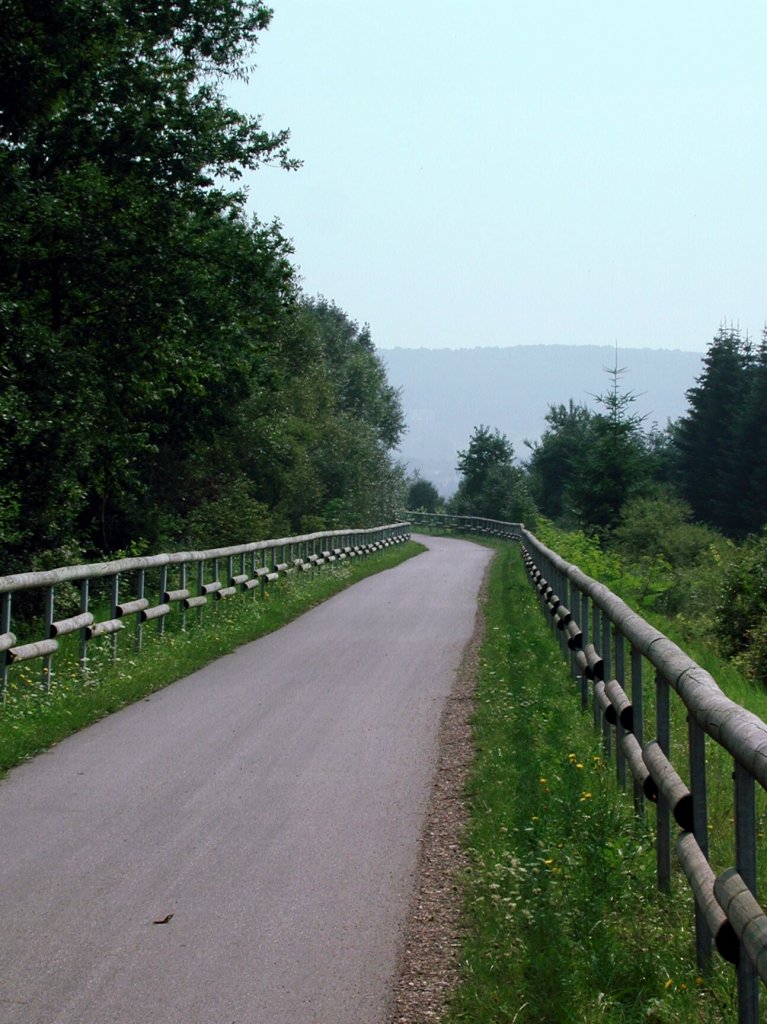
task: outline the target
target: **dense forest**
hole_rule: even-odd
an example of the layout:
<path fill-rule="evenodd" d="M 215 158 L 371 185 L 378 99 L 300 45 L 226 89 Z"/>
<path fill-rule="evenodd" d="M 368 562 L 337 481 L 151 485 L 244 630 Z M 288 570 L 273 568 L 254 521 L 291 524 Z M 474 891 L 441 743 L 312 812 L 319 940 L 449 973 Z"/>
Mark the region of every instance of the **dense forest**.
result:
<path fill-rule="evenodd" d="M 400 499 L 401 471 L 390 455 L 404 427 L 399 395 L 389 384 L 367 328 L 354 323 L 333 302 L 303 296 L 280 227 L 247 217 L 241 172 L 266 163 L 294 171 L 287 131 L 275 131 L 229 107 L 222 88 L 228 77 L 248 75 L 256 41 L 271 19 L 269 7 L 243 0 L 198 0 L 164 5 L 142 0 L 62 0 L 54 5 L 2 0 L 4 27 L 0 45 L 0 549 L 4 571 L 75 561 L 100 552 L 241 542 L 253 537 L 389 518 Z"/>

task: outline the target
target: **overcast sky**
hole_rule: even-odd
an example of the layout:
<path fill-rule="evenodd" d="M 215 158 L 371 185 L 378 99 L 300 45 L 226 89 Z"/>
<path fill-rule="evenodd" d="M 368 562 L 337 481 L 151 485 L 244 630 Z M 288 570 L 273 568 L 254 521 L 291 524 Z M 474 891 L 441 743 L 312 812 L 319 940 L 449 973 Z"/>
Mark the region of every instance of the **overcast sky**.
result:
<path fill-rule="evenodd" d="M 248 178 L 251 207 L 262 220 L 279 219 L 294 248 L 306 293 L 326 295 L 359 322 L 369 322 L 378 347 L 462 347 L 549 343 L 600 344 L 703 350 L 721 322 L 733 320 L 758 337 L 767 318 L 767 4 L 762 0 L 642 0 L 463 0 L 272 0 L 275 18 L 259 44 L 250 83 L 231 92 L 236 106 L 263 115 L 266 128 L 290 128 L 292 153 L 305 163 L 295 174 L 267 166 Z"/>

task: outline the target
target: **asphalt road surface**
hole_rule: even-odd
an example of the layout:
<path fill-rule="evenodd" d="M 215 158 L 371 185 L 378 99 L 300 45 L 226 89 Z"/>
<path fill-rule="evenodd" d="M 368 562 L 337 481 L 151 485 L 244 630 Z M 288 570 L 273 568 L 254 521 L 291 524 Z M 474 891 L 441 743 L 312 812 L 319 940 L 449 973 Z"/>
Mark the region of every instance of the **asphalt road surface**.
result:
<path fill-rule="evenodd" d="M 463 541 L 422 538 L 431 550 L 389 571 L 363 581 L 285 627 L 72 737 L 0 781 L 0 1021 L 4 1024 L 376 1024 L 387 1020 L 435 761 L 440 714 L 473 627 L 478 589 L 489 558 L 489 550 Z"/>

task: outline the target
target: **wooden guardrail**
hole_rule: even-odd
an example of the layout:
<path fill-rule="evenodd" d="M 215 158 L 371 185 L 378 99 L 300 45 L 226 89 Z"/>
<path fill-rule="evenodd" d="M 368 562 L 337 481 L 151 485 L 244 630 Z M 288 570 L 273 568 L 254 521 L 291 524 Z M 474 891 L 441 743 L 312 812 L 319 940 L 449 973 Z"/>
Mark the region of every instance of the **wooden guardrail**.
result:
<path fill-rule="evenodd" d="M 485 520 L 479 533 L 510 537 L 519 542 L 527 570 L 580 691 L 582 709 L 591 711 L 609 757 L 615 756 L 618 783 L 625 786 L 628 771 L 632 777 L 636 810 L 642 814 L 648 802 L 656 807 L 655 837 L 658 888 L 670 893 L 672 882 L 672 848 L 695 897 L 696 958 L 701 971 L 710 966 L 713 947 L 738 969 L 738 1024 L 758 1024 L 761 979 L 767 985 L 767 916 L 757 900 L 757 844 L 756 785 L 767 791 L 767 724 L 724 694 L 710 674 L 606 587 L 544 545 L 521 525 Z M 716 872 L 709 858 L 709 783 L 707 777 L 707 745 L 716 743 L 732 771 L 733 789 L 731 827 L 735 865 Z M 413 525 L 444 526 L 467 533 L 464 523 L 451 524 L 459 517 L 438 517 L 424 513 L 411 513 Z M 682 725 L 682 735 L 672 736 L 672 722 Z M 674 714 L 672 695 L 681 702 L 680 714 Z M 646 710 L 654 708 L 654 725 L 646 721 Z M 678 832 L 672 847 L 672 821 Z"/>
<path fill-rule="evenodd" d="M 407 511 L 402 514 L 413 526 L 423 526 L 433 529 L 438 529 L 453 533 L 469 533 L 488 536 L 492 536 L 503 539 L 519 539 L 522 524 L 514 523 L 474 516 L 467 516 L 417 511 Z"/>
<path fill-rule="evenodd" d="M 89 641 L 101 636 L 111 636 L 115 652 L 118 637 L 132 618 L 135 624 L 135 648 L 141 649 L 143 625 L 153 621 L 162 635 L 166 619 L 176 609 L 184 626 L 187 611 L 257 589 L 261 590 L 284 574 L 299 571 L 313 571 L 326 564 L 371 553 L 409 539 L 410 524 L 403 522 L 367 529 L 327 531 L 215 549 L 158 554 L 0 577 L 0 696 L 5 697 L 10 666 L 35 659 L 41 659 L 43 687 L 50 689 L 54 656 L 59 649 L 60 637 L 78 632 L 80 666 L 86 666 Z M 14 595 L 36 592 L 42 599 L 42 621 L 37 628 L 42 635 L 20 644 L 14 629 Z M 79 588 L 78 611 L 55 618 L 57 588 L 74 585 Z M 96 580 L 107 586 L 108 600 L 92 601 L 91 592 Z M 149 591 L 148 573 L 156 585 Z"/>

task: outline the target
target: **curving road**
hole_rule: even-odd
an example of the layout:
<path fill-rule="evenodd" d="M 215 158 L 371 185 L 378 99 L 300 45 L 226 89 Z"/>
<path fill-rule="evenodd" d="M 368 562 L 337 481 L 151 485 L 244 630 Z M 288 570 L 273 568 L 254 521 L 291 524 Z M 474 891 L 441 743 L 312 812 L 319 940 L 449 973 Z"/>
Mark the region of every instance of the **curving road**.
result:
<path fill-rule="evenodd" d="M 387 1019 L 436 755 L 439 718 L 474 623 L 478 589 L 491 552 L 463 541 L 421 538 L 430 550 L 393 570 L 368 578 L 275 633 L 91 727 L 15 771 L 0 786 L 0 1020 L 6 1024 L 377 1024 Z"/>

